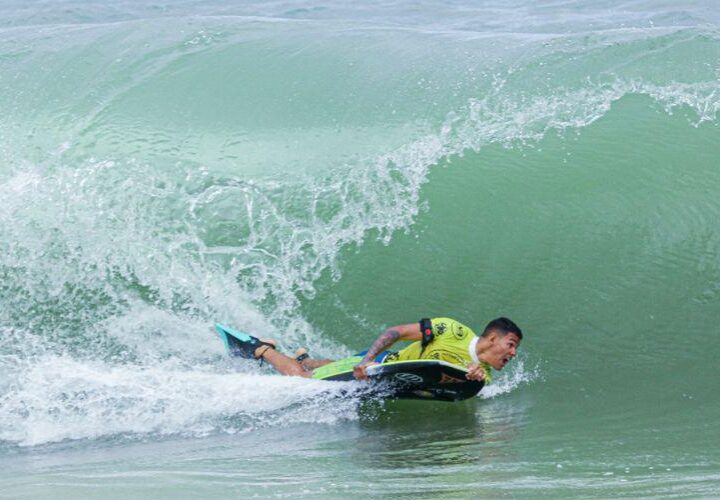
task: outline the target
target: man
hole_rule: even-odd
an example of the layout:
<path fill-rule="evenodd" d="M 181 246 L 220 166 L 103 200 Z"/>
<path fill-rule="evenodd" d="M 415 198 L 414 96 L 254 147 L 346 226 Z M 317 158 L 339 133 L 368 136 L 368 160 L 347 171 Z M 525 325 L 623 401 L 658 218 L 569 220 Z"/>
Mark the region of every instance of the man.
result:
<path fill-rule="evenodd" d="M 490 368 L 501 371 L 507 363 L 516 356 L 518 347 L 522 338 L 522 332 L 518 326 L 508 318 L 501 317 L 489 322 L 479 338 L 469 327 L 449 318 L 422 319 L 419 323 L 404 324 L 389 328 L 378 337 L 359 363 L 354 369 L 354 376 L 358 379 L 367 379 L 366 368 L 371 365 L 388 362 L 422 359 L 432 359 L 445 361 L 468 369 L 467 380 L 483 380 L 487 383 L 491 381 Z M 285 375 L 311 377 L 313 369 L 331 362 L 330 360 L 315 360 L 289 357 L 277 351 L 272 341 L 265 341 L 249 336 L 251 340 L 242 342 L 237 354 L 243 357 L 268 361 L 276 370 Z M 413 341 L 409 346 L 397 352 L 384 351 L 398 341 Z"/>

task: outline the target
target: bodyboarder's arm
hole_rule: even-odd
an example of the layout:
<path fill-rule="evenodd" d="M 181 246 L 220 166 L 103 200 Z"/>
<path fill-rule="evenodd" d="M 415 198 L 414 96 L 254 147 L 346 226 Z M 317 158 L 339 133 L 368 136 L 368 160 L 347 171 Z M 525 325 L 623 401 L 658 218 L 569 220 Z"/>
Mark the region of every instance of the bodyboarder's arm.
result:
<path fill-rule="evenodd" d="M 365 371 L 366 367 L 374 363 L 374 358 L 397 341 L 417 341 L 422 339 L 422 334 L 419 323 L 411 323 L 395 326 L 387 329 L 377 338 L 359 364 L 353 370 L 355 378 L 360 379 L 366 379 L 367 375 Z"/>

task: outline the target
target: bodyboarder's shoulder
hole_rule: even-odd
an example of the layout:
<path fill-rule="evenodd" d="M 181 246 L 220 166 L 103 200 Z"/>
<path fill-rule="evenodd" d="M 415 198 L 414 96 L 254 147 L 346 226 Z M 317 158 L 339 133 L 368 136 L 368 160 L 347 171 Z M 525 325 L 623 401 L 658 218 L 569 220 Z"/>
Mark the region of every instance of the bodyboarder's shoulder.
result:
<path fill-rule="evenodd" d="M 434 334 L 439 337 L 441 337 L 448 333 L 452 334 L 453 337 L 458 340 L 470 339 L 475 336 L 475 334 L 472 329 L 458 321 L 448 317 L 440 317 L 431 319 Z"/>

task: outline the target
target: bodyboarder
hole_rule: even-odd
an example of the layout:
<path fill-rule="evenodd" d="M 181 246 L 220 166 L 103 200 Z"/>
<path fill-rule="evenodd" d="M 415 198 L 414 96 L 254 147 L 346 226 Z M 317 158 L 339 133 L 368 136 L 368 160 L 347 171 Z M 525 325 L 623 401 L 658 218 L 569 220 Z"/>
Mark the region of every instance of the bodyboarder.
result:
<path fill-rule="evenodd" d="M 440 317 L 396 326 L 386 329 L 374 342 L 368 350 L 360 354 L 364 358 L 352 369 L 356 379 L 367 379 L 366 368 L 371 365 L 396 361 L 423 360 L 440 360 L 468 369 L 466 379 L 491 382 L 491 369 L 502 370 L 507 363 L 515 357 L 523 335 L 521 329 L 510 319 L 502 317 L 490 321 L 479 337 L 470 328 L 452 319 Z M 276 350 L 274 342 L 249 336 L 249 340 L 238 342 L 235 353 L 241 357 L 266 361 L 282 374 L 291 376 L 312 377 L 314 369 L 332 362 L 332 360 L 311 360 L 303 350 L 297 350 L 295 359 Z M 385 351 L 398 341 L 412 341 L 410 345 L 397 352 Z"/>

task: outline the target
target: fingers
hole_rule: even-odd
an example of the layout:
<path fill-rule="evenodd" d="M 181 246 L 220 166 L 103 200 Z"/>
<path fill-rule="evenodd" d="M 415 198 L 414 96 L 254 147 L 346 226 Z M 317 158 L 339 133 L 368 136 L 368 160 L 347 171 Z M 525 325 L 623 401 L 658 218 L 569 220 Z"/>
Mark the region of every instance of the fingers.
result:
<path fill-rule="evenodd" d="M 353 372 L 354 377 L 359 380 L 364 380 L 368 378 L 367 374 L 365 370 L 365 366 L 361 365 L 358 365 L 354 367 Z"/>
<path fill-rule="evenodd" d="M 361 380 L 365 380 L 369 378 L 366 369 L 371 366 L 380 364 L 376 362 L 368 362 L 362 364 L 356 365 L 353 369 L 353 374 L 356 379 Z"/>
<path fill-rule="evenodd" d="M 485 377 L 485 373 L 483 369 L 478 366 L 471 366 L 465 377 L 469 380 L 482 381 Z"/>

